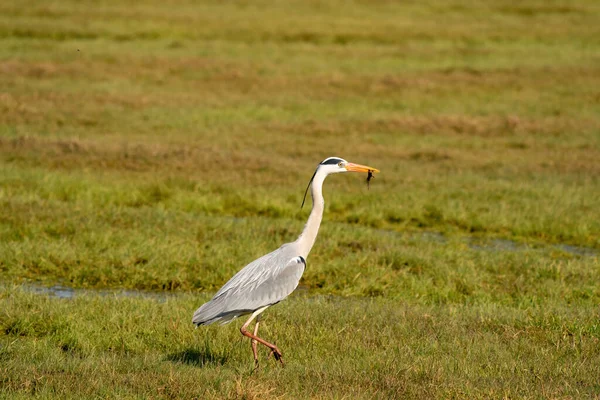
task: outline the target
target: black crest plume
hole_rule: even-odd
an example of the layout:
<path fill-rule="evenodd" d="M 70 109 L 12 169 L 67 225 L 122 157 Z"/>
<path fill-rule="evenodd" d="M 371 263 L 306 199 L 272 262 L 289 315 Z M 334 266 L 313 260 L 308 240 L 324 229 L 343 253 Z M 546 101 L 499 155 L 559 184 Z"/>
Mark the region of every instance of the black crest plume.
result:
<path fill-rule="evenodd" d="M 303 201 L 301 206 L 301 210 L 302 209 L 305 202 L 306 197 L 309 187 L 310 187 L 317 172 L 318 168 L 317 168 L 313 174 L 308 184 L 304 194 Z"/>

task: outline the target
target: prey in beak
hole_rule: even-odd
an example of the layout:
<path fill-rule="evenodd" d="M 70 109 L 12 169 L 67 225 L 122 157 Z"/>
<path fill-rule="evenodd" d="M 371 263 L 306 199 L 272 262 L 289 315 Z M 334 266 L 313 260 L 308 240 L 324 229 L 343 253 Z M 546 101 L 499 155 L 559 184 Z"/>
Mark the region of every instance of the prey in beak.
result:
<path fill-rule="evenodd" d="M 348 171 L 355 172 L 366 172 L 368 173 L 366 181 L 367 183 L 367 187 L 370 188 L 370 180 L 374 177 L 374 173 L 380 172 L 378 169 L 371 167 L 358 164 L 351 163 L 347 163 L 345 167 Z"/>

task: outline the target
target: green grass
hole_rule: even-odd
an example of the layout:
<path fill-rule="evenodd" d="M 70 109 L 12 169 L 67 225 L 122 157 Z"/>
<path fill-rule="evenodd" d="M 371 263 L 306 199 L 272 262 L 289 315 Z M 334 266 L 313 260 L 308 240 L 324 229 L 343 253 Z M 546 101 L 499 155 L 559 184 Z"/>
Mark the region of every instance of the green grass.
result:
<path fill-rule="evenodd" d="M 75 392 L 79 397 L 232 398 L 284 397 L 289 398 L 316 398 L 475 397 L 593 397 L 600 389 L 596 376 L 600 373 L 599 326 L 595 307 L 591 305 L 575 308 L 567 306 L 514 308 L 496 304 L 431 306 L 401 303 L 386 299 L 297 296 L 272 309 L 261 325 L 265 334 L 276 338 L 286 357 L 286 369 L 267 359 L 267 351 L 261 348 L 262 367 L 254 373 L 250 347 L 237 330 L 211 326 L 195 332 L 189 325 L 189 312 L 203 296 L 168 297 L 164 302 L 150 299 L 83 296 L 71 301 L 59 301 L 10 289 L 3 294 L 5 344 L 0 351 L 2 382 L 7 392 L 51 398 L 72 396 Z M 27 353 L 27 363 L 19 359 Z"/>
<path fill-rule="evenodd" d="M 2 2 L 0 15 L 0 397 L 239 398 L 581 398 L 598 397 L 600 264 L 600 8 L 594 1 L 510 1 L 330 2 L 115 2 Z M 267 312 L 264 333 L 282 347 L 288 366 L 284 371 L 263 359 L 263 369 L 252 374 L 251 352 L 235 326 L 191 329 L 191 313 L 243 265 L 299 235 L 309 211 L 299 209 L 305 185 L 319 160 L 334 155 L 381 169 L 368 190 L 362 176 L 332 176 L 325 183 L 326 210 L 324 222 L 301 283 L 303 290 Z M 68 301 L 29 293 L 17 285 L 32 283 L 104 290 L 135 289 L 170 293 L 165 303 L 153 297 L 127 298 L 87 294 Z"/>

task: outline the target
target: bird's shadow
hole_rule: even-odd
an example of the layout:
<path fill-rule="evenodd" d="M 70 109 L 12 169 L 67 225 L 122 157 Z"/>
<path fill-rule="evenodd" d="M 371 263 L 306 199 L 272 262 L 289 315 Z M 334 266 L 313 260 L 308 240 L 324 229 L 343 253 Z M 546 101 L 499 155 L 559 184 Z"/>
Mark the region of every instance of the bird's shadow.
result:
<path fill-rule="evenodd" d="M 200 350 L 195 348 L 188 348 L 186 350 L 168 355 L 166 360 L 176 363 L 181 363 L 201 367 L 212 365 L 224 365 L 227 361 L 228 357 L 223 354 L 217 354 L 212 352 L 208 349 L 204 349 Z"/>

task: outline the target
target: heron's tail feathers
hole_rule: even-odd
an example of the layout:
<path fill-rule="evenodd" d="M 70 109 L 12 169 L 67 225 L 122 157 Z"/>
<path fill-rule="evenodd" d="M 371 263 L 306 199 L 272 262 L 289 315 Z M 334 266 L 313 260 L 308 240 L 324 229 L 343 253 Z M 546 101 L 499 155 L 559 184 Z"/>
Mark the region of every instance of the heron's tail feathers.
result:
<path fill-rule="evenodd" d="M 219 313 L 212 301 L 209 301 L 197 309 L 194 314 L 191 322 L 197 326 L 203 325 L 207 325 L 217 321 L 215 320 Z"/>
<path fill-rule="evenodd" d="M 208 325 L 217 322 L 224 324 L 228 323 L 239 316 L 247 314 L 253 310 L 227 310 L 223 308 L 218 299 L 214 299 L 204 304 L 195 311 L 191 322 L 197 326 L 204 325 Z"/>

